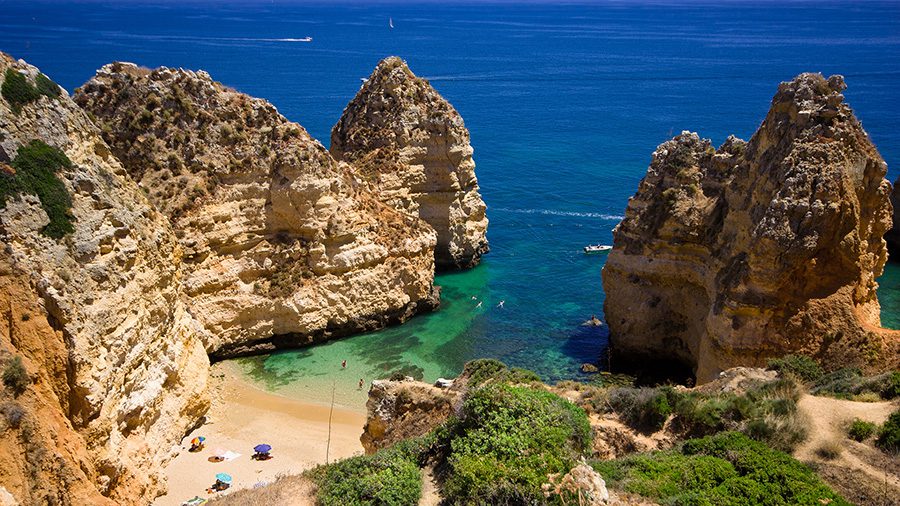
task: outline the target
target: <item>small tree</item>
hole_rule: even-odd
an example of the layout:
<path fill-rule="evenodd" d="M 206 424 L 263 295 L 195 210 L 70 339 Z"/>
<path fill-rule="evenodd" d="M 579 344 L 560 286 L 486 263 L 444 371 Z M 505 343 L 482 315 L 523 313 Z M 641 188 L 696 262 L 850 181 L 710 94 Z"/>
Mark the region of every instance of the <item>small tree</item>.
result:
<path fill-rule="evenodd" d="M 16 356 L 8 361 L 3 371 L 2 377 L 4 385 L 13 390 L 16 395 L 20 394 L 31 384 L 31 380 L 23 364 L 20 356 Z"/>

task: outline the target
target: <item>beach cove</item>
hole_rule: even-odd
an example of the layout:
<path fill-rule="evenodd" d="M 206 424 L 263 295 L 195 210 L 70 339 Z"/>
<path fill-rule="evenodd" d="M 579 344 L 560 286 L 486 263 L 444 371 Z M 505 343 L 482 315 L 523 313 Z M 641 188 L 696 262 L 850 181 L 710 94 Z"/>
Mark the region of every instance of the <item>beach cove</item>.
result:
<path fill-rule="evenodd" d="M 246 381 L 234 365 L 226 362 L 217 364 L 211 372 L 213 397 L 212 406 L 203 424 L 182 439 L 179 452 L 165 467 L 169 493 L 156 499 L 152 504 L 160 506 L 176 506 L 195 496 L 206 498 L 275 481 L 280 475 L 297 474 L 326 462 L 326 451 L 329 462 L 362 454 L 363 448 L 359 440 L 366 418 L 364 410 L 351 410 L 340 407 L 331 410 L 329 406 L 285 397 L 267 392 Z M 229 490 L 219 493 L 209 493 L 205 490 L 213 484 L 217 473 L 229 473 L 234 480 Z M 271 444 L 273 458 L 266 461 L 252 461 L 253 447 L 261 443 Z M 241 454 L 235 459 L 222 462 L 208 461 L 218 448 Z M 204 450 L 195 453 L 189 452 L 190 441 L 199 435 L 206 438 Z M 329 417 L 331 439 L 329 444 Z"/>

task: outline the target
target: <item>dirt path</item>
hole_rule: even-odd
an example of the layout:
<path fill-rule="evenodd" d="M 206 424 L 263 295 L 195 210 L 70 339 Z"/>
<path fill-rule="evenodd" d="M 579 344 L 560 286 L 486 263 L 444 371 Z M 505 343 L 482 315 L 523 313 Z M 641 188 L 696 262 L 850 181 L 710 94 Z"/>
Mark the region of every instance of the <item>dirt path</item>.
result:
<path fill-rule="evenodd" d="M 809 439 L 795 450 L 794 455 L 797 459 L 805 462 L 826 463 L 831 467 L 844 468 L 850 473 L 862 473 L 874 483 L 885 483 L 900 495 L 900 478 L 898 474 L 885 471 L 878 462 L 885 458 L 879 451 L 870 445 L 859 443 L 848 438 L 846 434 L 846 426 L 855 418 L 880 424 L 884 422 L 893 411 L 897 409 L 897 404 L 892 402 L 859 402 L 815 396 L 806 394 L 799 401 L 798 408 L 810 421 Z M 836 458 L 827 462 L 815 452 L 826 443 L 836 442 L 845 450 Z"/>
<path fill-rule="evenodd" d="M 419 502 L 419 506 L 437 506 L 440 504 L 441 500 L 439 489 L 434 472 L 435 472 L 433 465 L 429 465 L 423 469 L 422 478 L 422 494 Z"/>

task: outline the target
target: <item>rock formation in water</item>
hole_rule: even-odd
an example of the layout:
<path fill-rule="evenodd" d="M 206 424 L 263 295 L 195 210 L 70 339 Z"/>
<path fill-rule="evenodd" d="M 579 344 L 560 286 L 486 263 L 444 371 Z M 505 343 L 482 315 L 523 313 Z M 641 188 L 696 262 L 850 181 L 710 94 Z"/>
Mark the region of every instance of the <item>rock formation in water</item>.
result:
<path fill-rule="evenodd" d="M 335 158 L 352 163 L 360 177 L 368 182 L 384 202 L 400 210 L 425 220 L 437 233 L 435 259 L 438 269 L 455 269 L 473 267 L 488 250 L 486 207 L 480 195 L 468 132 L 460 115 L 427 81 L 414 75 L 400 58 L 390 57 L 380 62 L 372 74 L 346 108 L 341 118 L 332 130 L 331 151 Z"/>
<path fill-rule="evenodd" d="M 772 356 L 790 353 L 806 353 L 834 366 L 857 365 L 868 369 L 897 364 L 898 333 L 881 329 L 875 279 L 881 274 L 887 255 L 883 235 L 891 226 L 890 185 L 885 179 L 886 165 L 844 99 L 844 78 L 805 74 L 780 85 L 767 117 L 748 143 L 731 137 L 719 148 L 687 131 L 658 147 L 635 196 L 630 199 L 624 219 L 614 231 L 614 245 L 603 271 L 606 317 L 610 329 L 613 361 L 671 359 L 693 367 L 699 382 L 709 380 L 722 370 L 736 365 L 762 365 Z"/>
<path fill-rule="evenodd" d="M 142 503 L 164 491 L 161 466 L 170 456 L 172 446 L 207 410 L 206 382 L 209 362 L 196 331 L 199 327 L 181 304 L 181 249 L 167 219 L 156 210 L 124 170 L 85 113 L 60 88 L 33 67 L 0 53 L 0 239 L 0 365 L 6 372 L 20 360 L 25 371 L 3 389 L 0 452 L 0 481 L 8 492 L 25 504 L 105 504 L 104 495 L 118 504 Z"/>
<path fill-rule="evenodd" d="M 148 70 L 125 62 L 106 65 L 76 93 L 76 101 L 96 118 L 113 152 L 153 202 L 170 220 L 185 251 L 185 298 L 192 314 L 203 323 L 205 348 L 215 358 L 264 351 L 280 346 L 303 344 L 333 336 L 375 329 L 433 308 L 438 302 L 433 285 L 435 233 L 421 220 L 386 206 L 355 178 L 348 164 L 336 162 L 322 145 L 310 137 L 300 125 L 288 121 L 268 102 L 241 94 L 212 80 L 207 73 L 163 68 Z"/>
<path fill-rule="evenodd" d="M 893 227 L 885 234 L 885 238 L 889 254 L 889 260 L 896 262 L 900 262 L 900 179 L 894 182 L 890 198 L 893 209 L 893 215 L 892 219 Z"/>

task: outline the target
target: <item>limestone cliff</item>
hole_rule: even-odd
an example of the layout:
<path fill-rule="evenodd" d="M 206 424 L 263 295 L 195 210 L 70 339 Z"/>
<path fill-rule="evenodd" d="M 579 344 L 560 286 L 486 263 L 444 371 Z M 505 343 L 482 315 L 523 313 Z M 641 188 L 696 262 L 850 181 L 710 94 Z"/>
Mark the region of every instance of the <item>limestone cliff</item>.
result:
<path fill-rule="evenodd" d="M 128 176 L 85 113 L 56 85 L 32 66 L 0 53 L 0 77 L 3 81 L 0 110 L 0 281 L 4 287 L 0 339 L 5 368 L 15 354 L 20 356 L 30 378 L 12 401 L 23 412 L 17 429 L 7 418 L 0 447 L 0 478 L 17 498 L 29 504 L 61 503 L 102 504 L 98 492 L 120 504 L 144 503 L 162 491 L 161 465 L 170 455 L 172 446 L 209 407 L 205 397 L 208 360 L 194 329 L 196 325 L 180 303 L 181 251 L 166 218 L 157 211 Z"/>
<path fill-rule="evenodd" d="M 205 349 L 216 358 L 258 352 L 378 328 L 435 307 L 437 298 L 433 288 L 433 250 L 436 236 L 424 222 L 383 205 L 354 177 L 348 165 L 338 162 L 298 124 L 287 121 L 269 102 L 242 94 L 213 81 L 207 73 L 163 68 L 148 70 L 125 62 L 106 65 L 76 93 L 76 101 L 96 118 L 105 138 L 126 169 L 173 224 L 185 252 L 185 297 L 191 313 L 203 323 Z"/>
<path fill-rule="evenodd" d="M 331 151 L 335 158 L 352 163 L 364 180 L 368 181 L 383 201 L 400 210 L 424 219 L 437 232 L 436 263 L 439 269 L 473 267 L 488 249 L 486 207 L 480 195 L 468 132 L 459 113 L 425 80 L 415 76 L 400 58 L 391 57 L 381 61 L 346 109 L 332 131 Z"/>
<path fill-rule="evenodd" d="M 889 259 L 894 262 L 900 262 L 900 178 L 893 185 L 893 189 L 891 193 L 890 199 L 893 209 L 893 220 L 892 218 L 893 227 L 885 234 L 885 238 L 889 253 Z"/>
<path fill-rule="evenodd" d="M 876 367 L 897 364 L 897 333 L 881 330 L 875 278 L 881 274 L 887 255 L 883 234 L 891 226 L 890 184 L 884 179 L 887 167 L 841 94 L 845 87 L 842 77 L 805 74 L 780 85 L 767 117 L 748 143 L 731 137 L 717 150 L 696 134 L 686 132 L 659 146 L 635 196 L 629 200 L 625 218 L 614 231 L 614 246 L 603 271 L 606 316 L 610 328 L 613 365 L 618 360 L 671 358 L 693 367 L 699 381 L 706 381 L 730 366 L 764 364 L 768 357 L 794 352 L 813 355 L 828 364 Z"/>
<path fill-rule="evenodd" d="M 402 440 L 423 435 L 442 423 L 454 412 L 454 406 L 460 402 L 462 394 L 461 388 L 442 388 L 410 379 L 402 380 L 374 380 L 368 394 L 367 407 L 368 417 L 360 440 L 368 455 L 374 453 L 378 450 L 392 445 Z"/>

